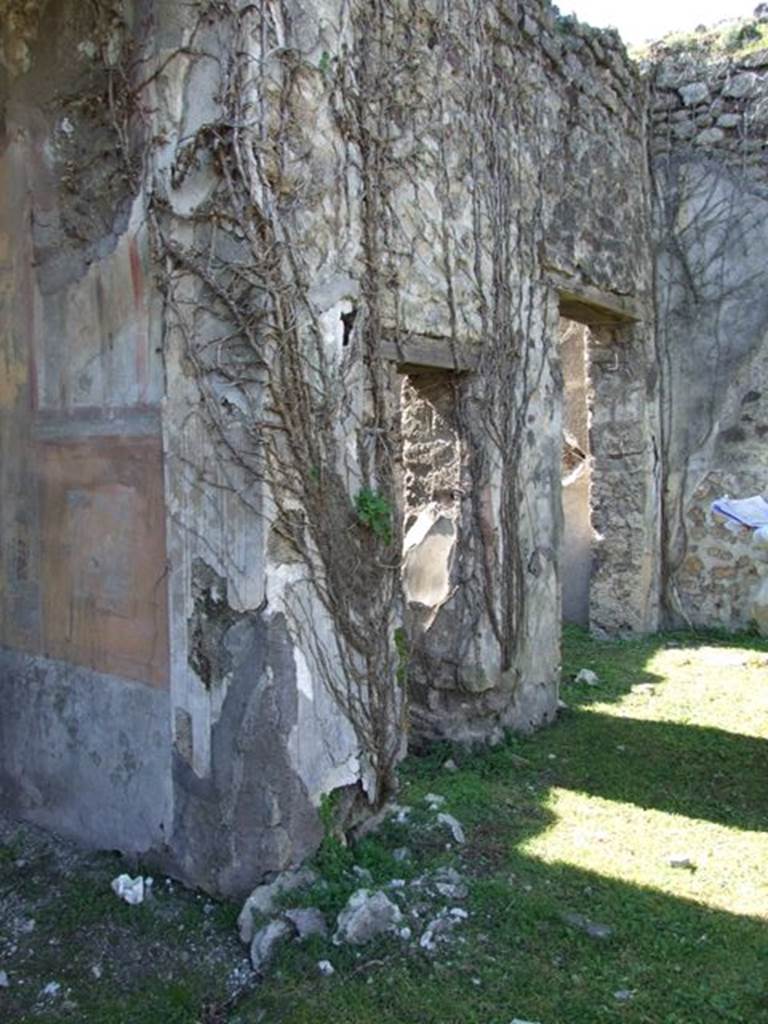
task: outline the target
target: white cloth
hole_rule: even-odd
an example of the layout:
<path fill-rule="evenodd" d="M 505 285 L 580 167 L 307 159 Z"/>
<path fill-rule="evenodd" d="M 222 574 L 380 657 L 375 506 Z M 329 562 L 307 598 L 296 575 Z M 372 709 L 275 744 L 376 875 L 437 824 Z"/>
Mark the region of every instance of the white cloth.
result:
<path fill-rule="evenodd" d="M 760 495 L 742 499 L 732 499 L 726 496 L 713 502 L 710 507 L 712 513 L 740 526 L 756 529 L 763 527 L 768 527 L 768 501 Z"/>

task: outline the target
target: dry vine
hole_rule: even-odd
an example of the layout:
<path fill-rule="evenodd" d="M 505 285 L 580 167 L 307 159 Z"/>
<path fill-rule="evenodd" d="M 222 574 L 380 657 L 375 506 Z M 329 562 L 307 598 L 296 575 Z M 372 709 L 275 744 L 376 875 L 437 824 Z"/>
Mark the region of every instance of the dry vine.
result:
<path fill-rule="evenodd" d="M 520 266 L 536 266 L 542 219 L 540 200 L 524 204 L 521 195 L 542 196 L 543 161 L 536 158 L 536 94 L 508 56 L 497 53 L 498 14 L 468 0 L 427 11 L 415 2 L 354 1 L 347 9 L 347 39 L 314 67 L 292 43 L 291 5 L 217 0 L 197 5 L 195 26 L 175 56 L 215 67 L 217 116 L 177 144 L 170 182 L 157 173 L 150 183 L 150 225 L 168 323 L 184 340 L 184 366 L 199 390 L 198 416 L 216 446 L 218 466 L 204 485 L 233 489 L 291 550 L 291 561 L 303 566 L 284 600 L 296 638 L 353 728 L 375 781 L 367 797 L 379 807 L 393 791 L 409 715 L 403 667 L 401 580 L 402 512 L 398 495 L 400 454 L 392 369 L 380 357 L 383 337 L 404 337 L 402 264 L 414 263 L 418 238 L 402 217 L 402 193 L 432 179 L 440 204 L 439 262 L 451 351 L 476 358 L 476 373 L 456 382 L 462 453 L 462 542 L 456 576 L 465 649 L 485 616 L 497 643 L 501 673 L 512 671 L 524 636 L 526 573 L 538 571 L 521 540 L 519 520 L 526 503 L 521 469 L 530 404 L 548 364 L 539 345 L 537 293 Z M 300 169 L 309 145 L 294 116 L 307 81 L 319 79 L 345 158 L 334 185 L 347 230 L 357 234 L 355 273 L 360 285 L 355 307 L 342 315 L 343 348 L 335 349 L 310 293 L 314 269 L 302 245 L 306 211 L 316 203 L 316 185 Z M 203 176 L 209 184 L 206 199 L 185 213 L 176 198 Z M 145 93 L 164 73 L 168 58 L 133 90 Z M 496 487 L 499 526 L 490 521 L 486 495 Z M 463 219 L 469 224 L 469 257 L 455 227 Z M 520 12 L 509 7 L 504 28 L 513 35 Z M 470 184 L 456 200 L 455 174 Z M 457 130 L 467 144 L 456 148 Z"/>

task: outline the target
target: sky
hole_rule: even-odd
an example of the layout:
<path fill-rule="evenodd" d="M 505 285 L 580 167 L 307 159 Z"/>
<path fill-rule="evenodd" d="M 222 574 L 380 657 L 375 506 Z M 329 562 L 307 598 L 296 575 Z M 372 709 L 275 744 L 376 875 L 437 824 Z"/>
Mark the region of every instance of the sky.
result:
<path fill-rule="evenodd" d="M 618 29 L 625 43 L 636 44 L 660 37 L 670 31 L 691 30 L 701 24 L 710 25 L 724 19 L 751 15 L 758 0 L 669 0 L 556 0 L 562 15 L 575 13 L 580 20 L 597 27 L 613 26 Z"/>

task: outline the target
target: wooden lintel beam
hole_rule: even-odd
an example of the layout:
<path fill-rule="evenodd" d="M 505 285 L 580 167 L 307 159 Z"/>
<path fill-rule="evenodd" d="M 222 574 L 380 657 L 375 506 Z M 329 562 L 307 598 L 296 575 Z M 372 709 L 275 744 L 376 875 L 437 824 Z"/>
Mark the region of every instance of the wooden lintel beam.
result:
<path fill-rule="evenodd" d="M 463 344 L 454 350 L 447 338 L 438 339 L 411 335 L 406 340 L 393 340 L 385 338 L 381 341 L 380 350 L 383 358 L 396 363 L 401 372 L 429 369 L 443 369 L 458 372 L 468 372 L 476 368 L 478 358 L 476 353 Z"/>
<path fill-rule="evenodd" d="M 589 285 L 583 285 L 554 272 L 547 274 L 549 280 L 558 293 L 561 315 L 590 326 L 605 325 L 618 325 L 643 320 L 640 303 L 633 297 L 607 292 Z"/>

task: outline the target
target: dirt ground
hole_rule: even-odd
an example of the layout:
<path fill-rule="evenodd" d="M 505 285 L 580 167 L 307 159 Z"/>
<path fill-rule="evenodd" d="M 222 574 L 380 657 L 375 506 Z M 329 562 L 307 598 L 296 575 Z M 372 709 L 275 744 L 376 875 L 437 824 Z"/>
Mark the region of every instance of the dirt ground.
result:
<path fill-rule="evenodd" d="M 255 981 L 244 946 L 238 940 L 235 924 L 238 905 L 215 902 L 168 879 L 156 878 L 144 903 L 130 907 L 113 893 L 110 882 L 122 872 L 136 873 L 119 855 L 88 852 L 67 841 L 0 813 L 0 1020 L 7 1024 L 30 1020 L 120 1021 L 126 994 L 136 992 L 134 1019 L 150 1021 L 186 1020 L 217 1021 Z"/>

